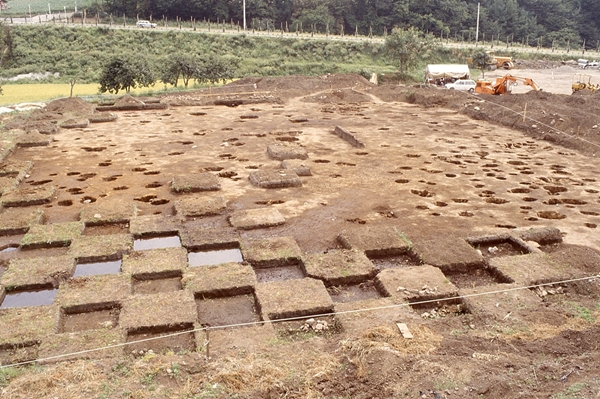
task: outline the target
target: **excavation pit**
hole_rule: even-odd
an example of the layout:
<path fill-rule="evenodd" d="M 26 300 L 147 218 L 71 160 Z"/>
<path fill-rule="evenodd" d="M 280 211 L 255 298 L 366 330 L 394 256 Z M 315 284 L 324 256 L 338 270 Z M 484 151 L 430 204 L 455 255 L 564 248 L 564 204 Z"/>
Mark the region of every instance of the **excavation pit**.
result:
<path fill-rule="evenodd" d="M 480 268 L 472 269 L 465 273 L 455 273 L 447 272 L 445 275 L 451 283 L 460 289 L 472 288 L 482 286 L 490 286 L 505 283 L 509 283 L 510 281 L 504 278 L 492 269 L 486 267 Z"/>
<path fill-rule="evenodd" d="M 135 356 L 139 356 L 151 350 L 155 353 L 177 352 L 192 352 L 196 350 L 196 336 L 193 324 L 189 323 L 171 326 L 160 326 L 133 331 L 127 333 L 126 341 L 128 344 L 124 349 L 124 353 L 130 353 Z"/>
<path fill-rule="evenodd" d="M 301 265 L 289 265 L 285 266 L 273 267 L 265 268 L 261 268 L 255 269 L 256 278 L 259 283 L 288 280 L 295 279 L 301 279 L 306 277 Z"/>
<path fill-rule="evenodd" d="M 442 301 L 426 302 L 428 303 L 411 302 L 409 306 L 410 306 L 412 310 L 424 319 L 434 319 L 459 316 L 468 312 L 462 300 L 449 298 Z"/>
<path fill-rule="evenodd" d="M 122 260 L 118 260 L 116 261 L 99 262 L 89 263 L 81 263 L 77 265 L 74 272 L 73 277 L 86 276 L 98 275 L 111 274 L 118 274 L 121 270 Z"/>
<path fill-rule="evenodd" d="M 235 263 L 239 263 L 243 262 L 242 253 L 239 248 L 232 248 L 230 249 L 221 249 L 206 251 L 189 252 L 188 259 L 190 267 L 208 266 L 234 262 Z"/>
<path fill-rule="evenodd" d="M 47 288 L 45 289 L 27 291 L 11 291 L 6 294 L 0 306 L 0 309 L 29 307 L 49 305 L 53 304 L 57 294 L 58 290 L 53 288 Z"/>
<path fill-rule="evenodd" d="M 377 270 L 381 270 L 391 268 L 413 266 L 417 266 L 422 264 L 421 259 L 410 251 L 404 254 L 390 257 L 368 257 Z"/>
<path fill-rule="evenodd" d="M 369 280 L 359 284 L 332 286 L 328 287 L 327 290 L 334 303 L 345 303 L 371 300 L 381 298 L 380 294 L 376 288 L 373 280 Z"/>
<path fill-rule="evenodd" d="M 70 313 L 63 310 L 60 314 L 58 325 L 58 333 L 69 333 L 97 329 L 106 329 L 115 328 L 118 324 L 120 308 L 112 303 L 86 312 Z"/>
<path fill-rule="evenodd" d="M 217 298 L 211 298 L 203 299 L 197 296 L 196 301 L 198 312 L 198 319 L 203 326 L 215 327 L 216 326 L 232 326 L 240 324 L 249 324 L 256 323 L 261 321 L 260 316 L 257 311 L 254 295 L 250 294 L 241 295 Z"/>
<path fill-rule="evenodd" d="M 179 235 L 174 235 L 172 236 L 159 237 L 147 238 L 143 238 L 137 239 L 133 241 L 133 251 L 140 251 L 156 249 L 167 248 L 181 248 L 181 241 Z"/>
<path fill-rule="evenodd" d="M 182 289 L 182 279 L 181 275 L 177 276 L 177 275 L 170 277 L 162 274 L 158 274 L 155 276 L 150 276 L 147 278 L 142 278 L 132 277 L 132 290 L 134 295 L 142 295 L 166 292 L 178 291 Z"/>
<path fill-rule="evenodd" d="M 496 257 L 509 256 L 524 255 L 533 252 L 533 251 L 526 243 L 519 239 L 508 235 L 502 236 L 494 236 L 472 239 L 468 239 L 468 241 L 474 248 L 480 252 L 485 259 L 495 258 Z"/>

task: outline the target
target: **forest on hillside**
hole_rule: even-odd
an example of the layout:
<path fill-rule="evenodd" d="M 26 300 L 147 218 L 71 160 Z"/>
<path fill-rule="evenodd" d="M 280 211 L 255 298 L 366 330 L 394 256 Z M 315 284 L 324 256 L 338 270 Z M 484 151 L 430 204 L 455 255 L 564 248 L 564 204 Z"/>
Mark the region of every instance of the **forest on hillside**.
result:
<path fill-rule="evenodd" d="M 246 18 L 248 29 L 329 32 L 333 34 L 366 34 L 382 35 L 396 27 L 413 27 L 440 36 L 473 41 L 475 37 L 478 2 L 480 7 L 479 40 L 500 40 L 535 45 L 580 48 L 585 44 L 586 49 L 598 49 L 600 38 L 600 1 L 596 0 L 246 0 Z M 242 0 L 100 0 L 88 9 L 92 13 L 135 16 L 147 19 L 160 20 L 164 18 L 219 22 L 242 24 L 243 16 Z"/>

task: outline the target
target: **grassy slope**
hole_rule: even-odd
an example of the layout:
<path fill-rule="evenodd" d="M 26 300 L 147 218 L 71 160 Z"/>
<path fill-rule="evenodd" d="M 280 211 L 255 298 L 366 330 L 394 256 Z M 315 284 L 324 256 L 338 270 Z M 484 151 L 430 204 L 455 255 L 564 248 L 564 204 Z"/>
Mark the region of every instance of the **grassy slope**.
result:
<path fill-rule="evenodd" d="M 68 95 L 69 91 L 68 80 L 75 75 L 79 83 L 75 86 L 75 95 L 97 95 L 99 75 L 103 66 L 116 56 L 133 55 L 144 57 L 158 70 L 168 57 L 174 53 L 205 54 L 236 58 L 240 66 L 237 76 L 276 76 L 296 74 L 313 75 L 328 73 L 349 73 L 372 72 L 389 74 L 398 68 L 384 56 L 381 44 L 365 42 L 346 42 L 300 39 L 293 37 L 274 38 L 239 35 L 228 35 L 197 33 L 190 30 L 128 30 L 90 27 L 45 25 L 47 26 L 11 26 L 11 32 L 14 43 L 14 58 L 3 66 L 1 74 L 6 77 L 33 72 L 60 72 L 61 78 L 47 82 L 63 84 L 58 86 L 42 85 L 4 84 L 4 96 L 0 97 L 0 104 L 10 104 L 27 101 L 41 101 Z M 401 78 L 405 81 L 421 81 L 425 65 L 429 63 L 464 63 L 473 49 L 440 48 L 421 55 L 415 67 Z M 156 91 L 165 88 L 161 82 L 151 89 L 142 89 Z"/>
<path fill-rule="evenodd" d="M 247 37 L 243 35 L 223 35 L 195 33 L 191 31 L 128 30 L 53 26 L 19 26 L 12 29 L 15 45 L 14 60 L 4 67 L 3 76 L 12 76 L 21 73 L 53 71 L 58 72 L 63 76 L 84 75 L 88 81 L 97 81 L 99 70 L 113 57 L 121 55 L 139 55 L 158 65 L 171 54 L 178 52 L 225 56 L 240 59 L 241 75 L 268 75 L 313 74 L 343 72 L 357 72 L 364 68 L 372 68 L 381 71 L 394 69 L 379 54 L 381 45 L 366 43 L 342 43 L 286 38 Z"/>

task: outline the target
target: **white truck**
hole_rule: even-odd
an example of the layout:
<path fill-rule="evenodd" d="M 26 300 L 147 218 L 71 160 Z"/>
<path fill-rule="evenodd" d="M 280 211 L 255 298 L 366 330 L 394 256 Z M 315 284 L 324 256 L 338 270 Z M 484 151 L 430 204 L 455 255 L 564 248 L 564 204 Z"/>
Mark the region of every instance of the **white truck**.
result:
<path fill-rule="evenodd" d="M 460 79 L 470 79 L 470 71 L 468 65 L 458 64 L 431 64 L 426 66 L 425 75 L 425 83 L 439 86 L 443 86 L 447 83 L 452 82 L 452 83 Z"/>

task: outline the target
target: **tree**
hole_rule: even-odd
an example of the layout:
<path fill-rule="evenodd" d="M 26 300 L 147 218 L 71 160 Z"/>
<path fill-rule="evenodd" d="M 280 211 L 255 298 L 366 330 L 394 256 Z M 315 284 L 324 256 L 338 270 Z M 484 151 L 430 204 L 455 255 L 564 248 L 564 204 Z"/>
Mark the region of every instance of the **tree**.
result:
<path fill-rule="evenodd" d="M 389 57 L 399 62 L 400 72 L 404 73 L 405 69 L 413 65 L 416 60 L 418 55 L 428 50 L 432 46 L 432 41 L 430 35 L 425 35 L 416 28 L 412 27 L 407 29 L 395 28 L 392 30 L 391 34 L 386 37 L 384 48 Z"/>
<path fill-rule="evenodd" d="M 203 60 L 201 68 L 199 68 L 195 77 L 200 82 L 208 82 L 212 84 L 218 83 L 220 81 L 224 81 L 234 78 L 238 67 L 238 60 L 230 58 L 211 57 Z"/>
<path fill-rule="evenodd" d="M 131 88 L 142 87 L 148 87 L 154 85 L 156 79 L 154 74 L 148 63 L 142 58 L 131 59 L 123 57 L 117 57 L 104 67 L 100 79 L 100 93 L 107 92 L 117 94 L 121 90 L 125 90 L 128 94 Z"/>
<path fill-rule="evenodd" d="M 179 78 L 183 79 L 184 86 L 187 88 L 190 79 L 194 78 L 198 73 L 202 65 L 202 63 L 197 57 L 184 54 L 176 54 L 175 56 L 169 57 L 161 74 L 161 81 L 166 84 L 170 84 L 177 87 Z"/>
<path fill-rule="evenodd" d="M 472 58 L 472 65 L 481 70 L 482 72 L 482 78 L 485 78 L 484 73 L 485 69 L 493 62 L 493 58 L 490 54 L 483 50 L 480 50 L 473 53 Z"/>

